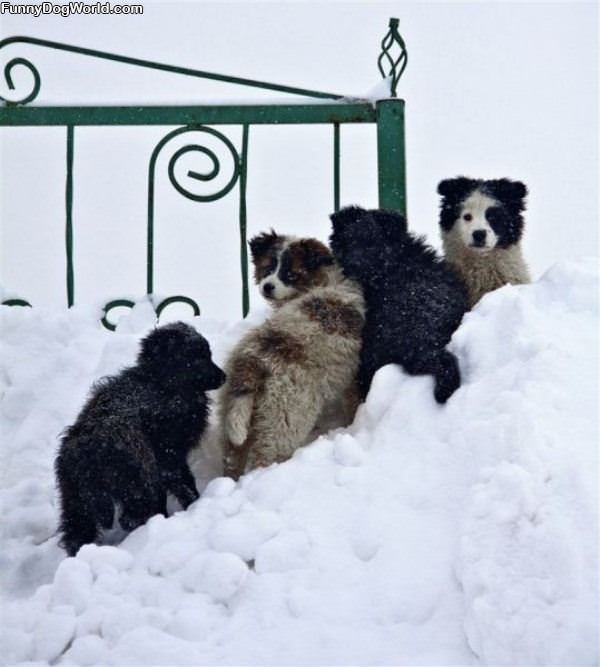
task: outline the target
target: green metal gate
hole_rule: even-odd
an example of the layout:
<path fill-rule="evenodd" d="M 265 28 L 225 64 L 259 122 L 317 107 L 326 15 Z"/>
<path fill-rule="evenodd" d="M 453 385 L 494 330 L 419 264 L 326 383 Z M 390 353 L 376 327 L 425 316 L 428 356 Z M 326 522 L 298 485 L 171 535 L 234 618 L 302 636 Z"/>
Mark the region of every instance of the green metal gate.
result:
<path fill-rule="evenodd" d="M 396 97 L 396 87 L 408 61 L 405 44 L 398 30 L 399 20 L 392 18 L 382 43 L 378 66 L 382 76 L 390 80 L 391 97 L 375 102 L 347 98 L 341 95 L 297 88 L 169 65 L 25 36 L 15 36 L 0 41 L 0 50 L 15 44 L 27 44 L 162 71 L 275 91 L 320 100 L 316 103 L 292 104 L 183 106 L 26 106 L 37 97 L 41 86 L 41 77 L 34 63 L 22 57 L 11 58 L 4 67 L 4 78 L 9 89 L 14 90 L 12 71 L 17 66 L 27 67 L 33 77 L 33 89 L 23 98 L 11 101 L 1 97 L 0 126 L 61 126 L 66 128 L 65 244 L 66 254 L 66 295 L 69 308 L 75 303 L 75 277 L 73 259 L 73 159 L 77 126 L 128 126 L 177 125 L 156 145 L 149 160 L 148 175 L 146 265 L 146 293 L 152 296 L 154 289 L 154 199 L 157 159 L 164 146 L 174 137 L 191 132 L 209 134 L 221 141 L 233 159 L 234 169 L 230 181 L 215 194 L 197 195 L 184 188 L 175 178 L 175 163 L 183 154 L 193 151 L 200 152 L 209 158 L 213 168 L 207 173 L 188 172 L 188 177 L 202 181 L 211 181 L 220 171 L 220 162 L 212 150 L 196 143 L 185 145 L 174 153 L 168 164 L 169 180 L 175 189 L 189 199 L 202 202 L 213 201 L 225 196 L 237 185 L 239 193 L 239 221 L 242 286 L 242 312 L 245 317 L 249 308 L 246 213 L 247 160 L 251 125 L 263 124 L 329 124 L 333 132 L 333 208 L 338 211 L 340 203 L 340 125 L 348 123 L 377 123 L 377 141 L 379 206 L 406 212 L 404 117 L 404 101 Z M 154 305 L 157 316 L 171 303 L 177 302 L 189 304 L 196 315 L 200 312 L 198 303 L 186 296 L 176 294 Z M 242 139 L 239 151 L 223 133 L 216 129 L 215 125 L 237 125 L 242 127 Z M 102 323 L 113 331 L 115 327 L 108 317 L 109 311 L 116 307 L 134 307 L 129 299 L 117 299 L 105 304 Z M 5 305 L 30 306 L 28 301 L 18 298 L 4 301 Z"/>

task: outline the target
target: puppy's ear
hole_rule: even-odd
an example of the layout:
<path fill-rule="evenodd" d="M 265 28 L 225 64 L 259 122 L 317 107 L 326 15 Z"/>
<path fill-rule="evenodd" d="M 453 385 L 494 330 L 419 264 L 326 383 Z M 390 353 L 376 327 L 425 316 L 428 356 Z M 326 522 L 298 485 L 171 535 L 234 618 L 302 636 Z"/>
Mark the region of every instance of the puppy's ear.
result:
<path fill-rule="evenodd" d="M 358 222 L 366 213 L 365 209 L 357 206 L 347 206 L 329 216 L 334 230 L 347 224 L 354 222 Z"/>
<path fill-rule="evenodd" d="M 249 244 L 253 260 L 254 262 L 260 257 L 266 255 L 280 237 L 278 235 L 272 228 L 270 232 L 264 232 L 252 238 L 249 242 Z"/>
<path fill-rule="evenodd" d="M 437 192 L 443 197 L 454 200 L 462 200 L 466 195 L 477 187 L 477 181 L 466 177 L 461 176 L 456 178 L 442 180 L 438 185 Z"/>
<path fill-rule="evenodd" d="M 303 239 L 297 244 L 301 254 L 301 262 L 308 272 L 312 272 L 323 266 L 331 265 L 335 262 L 331 251 L 322 243 L 315 239 Z"/>
<path fill-rule="evenodd" d="M 525 204 L 522 201 L 527 194 L 527 189 L 524 183 L 517 181 L 512 181 L 506 178 L 487 181 L 486 185 L 495 197 L 504 203 L 523 209 Z"/>

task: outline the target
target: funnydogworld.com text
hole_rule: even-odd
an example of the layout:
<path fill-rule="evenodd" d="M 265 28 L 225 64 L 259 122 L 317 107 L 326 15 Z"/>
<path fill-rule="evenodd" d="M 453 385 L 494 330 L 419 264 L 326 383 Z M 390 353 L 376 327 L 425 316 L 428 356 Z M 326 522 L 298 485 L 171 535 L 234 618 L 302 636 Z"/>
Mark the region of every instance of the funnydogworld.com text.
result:
<path fill-rule="evenodd" d="M 0 14 L 11 14 L 30 15 L 37 17 L 44 15 L 59 15 L 65 17 L 75 14 L 83 15 L 106 14 L 122 15 L 143 14 L 145 8 L 140 4 L 116 4 L 109 2 L 94 2 L 90 3 L 77 1 L 61 4 L 49 2 L 43 2 L 35 4 L 19 4 L 3 1 L 0 4 Z"/>

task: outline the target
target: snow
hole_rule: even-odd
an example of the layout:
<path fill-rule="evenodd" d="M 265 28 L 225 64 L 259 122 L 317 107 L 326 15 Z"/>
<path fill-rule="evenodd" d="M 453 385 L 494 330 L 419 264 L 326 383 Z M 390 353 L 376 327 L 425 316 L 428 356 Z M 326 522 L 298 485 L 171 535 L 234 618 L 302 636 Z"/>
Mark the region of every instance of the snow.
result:
<path fill-rule="evenodd" d="M 66 558 L 56 543 L 57 510 L 52 468 L 59 432 L 76 417 L 92 381 L 132 362 L 140 338 L 152 324 L 150 304 L 141 301 L 112 334 L 99 328 L 94 309 L 79 307 L 68 310 L 1 308 L 1 478 L 3 623 L 0 653 L 7 664 L 134 665 L 264 664 L 597 665 L 597 617 L 598 265 L 591 260 L 559 262 L 532 285 L 508 286 L 488 295 L 467 315 L 451 344 L 463 367 L 463 385 L 443 408 L 434 402 L 430 378 L 407 376 L 395 365 L 379 370 L 368 398 L 349 428 L 330 432 L 298 451 L 290 461 L 248 474 L 237 483 L 218 476 L 213 435 L 191 461 L 203 494 L 186 512 L 154 517 L 118 545 L 85 545 L 75 558 Z M 247 328 L 265 316 L 259 309 L 247 321 L 230 324 L 198 318 L 190 320 L 208 337 L 218 363 Z"/>

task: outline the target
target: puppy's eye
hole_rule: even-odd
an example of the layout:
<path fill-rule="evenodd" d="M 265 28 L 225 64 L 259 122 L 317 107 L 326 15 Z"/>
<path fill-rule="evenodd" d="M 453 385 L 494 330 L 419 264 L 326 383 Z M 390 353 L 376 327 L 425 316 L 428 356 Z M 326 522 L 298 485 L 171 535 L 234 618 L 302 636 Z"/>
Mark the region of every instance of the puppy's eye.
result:
<path fill-rule="evenodd" d="M 472 220 L 472 215 L 469 213 L 467 213 L 463 215 L 463 219 L 467 222 L 473 221 Z"/>

